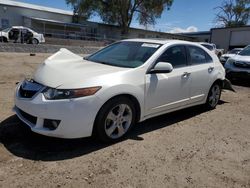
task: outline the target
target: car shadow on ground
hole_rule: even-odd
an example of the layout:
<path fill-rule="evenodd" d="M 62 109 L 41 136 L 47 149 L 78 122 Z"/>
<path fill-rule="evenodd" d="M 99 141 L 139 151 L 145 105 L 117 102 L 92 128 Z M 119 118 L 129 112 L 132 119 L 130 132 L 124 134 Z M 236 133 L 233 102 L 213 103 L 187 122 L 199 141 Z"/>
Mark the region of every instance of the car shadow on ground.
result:
<path fill-rule="evenodd" d="M 6 149 L 14 155 L 20 157 L 27 159 L 35 160 L 48 161 L 55 161 L 69 159 L 81 156 L 110 146 L 113 144 L 104 144 L 100 142 L 93 138 L 74 139 L 72 140 L 52 138 L 39 135 L 34 133 L 17 118 L 18 117 L 14 115 L 9 117 L 0 123 L 0 143 L 2 143 Z M 176 123 L 199 115 L 208 111 L 202 106 L 197 106 L 195 107 L 189 108 L 150 119 L 136 125 L 131 131 L 126 138 L 124 138 L 121 142 L 125 140 L 130 139 L 138 141 L 143 141 L 142 134 L 154 131 L 165 127 L 170 126 Z M 220 101 L 219 105 L 226 103 L 228 103 L 224 101 Z"/>

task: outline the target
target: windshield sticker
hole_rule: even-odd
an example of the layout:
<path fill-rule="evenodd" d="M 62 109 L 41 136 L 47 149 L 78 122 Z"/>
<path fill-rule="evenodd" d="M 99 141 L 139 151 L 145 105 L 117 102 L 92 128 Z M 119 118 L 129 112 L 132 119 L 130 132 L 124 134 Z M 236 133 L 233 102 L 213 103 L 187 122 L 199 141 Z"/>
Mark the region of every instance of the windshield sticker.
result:
<path fill-rule="evenodd" d="M 160 45 L 159 44 L 145 43 L 144 43 L 143 42 L 142 47 L 158 48 Z"/>

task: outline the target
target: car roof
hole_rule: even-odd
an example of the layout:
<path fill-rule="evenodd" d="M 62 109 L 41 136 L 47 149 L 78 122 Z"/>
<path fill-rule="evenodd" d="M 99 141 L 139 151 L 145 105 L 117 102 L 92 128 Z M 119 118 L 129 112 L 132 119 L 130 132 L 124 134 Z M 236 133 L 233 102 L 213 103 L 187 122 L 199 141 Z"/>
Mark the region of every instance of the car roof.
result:
<path fill-rule="evenodd" d="M 243 50 L 245 48 L 234 48 L 231 50 Z"/>
<path fill-rule="evenodd" d="M 187 44 L 198 44 L 196 43 L 182 40 L 166 39 L 162 38 L 150 39 L 141 38 L 138 38 L 134 39 L 126 39 L 121 41 L 136 42 L 142 42 L 149 43 L 164 44 L 174 43 Z"/>
<path fill-rule="evenodd" d="M 203 42 L 198 42 L 198 44 L 205 45 L 209 45 L 213 46 L 215 44 Z"/>
<path fill-rule="evenodd" d="M 22 26 L 13 26 L 10 28 L 19 29 L 29 29 L 29 28 Z"/>

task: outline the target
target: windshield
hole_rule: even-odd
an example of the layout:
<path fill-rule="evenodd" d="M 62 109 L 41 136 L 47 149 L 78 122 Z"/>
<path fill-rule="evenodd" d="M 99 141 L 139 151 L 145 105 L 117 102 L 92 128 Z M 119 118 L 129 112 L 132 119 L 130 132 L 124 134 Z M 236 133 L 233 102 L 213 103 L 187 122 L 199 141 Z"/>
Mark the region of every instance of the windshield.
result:
<path fill-rule="evenodd" d="M 211 51 L 215 48 L 211 45 L 205 44 L 200 44 L 205 47 Z"/>
<path fill-rule="evenodd" d="M 125 41 L 123 42 L 119 42 L 111 45 L 107 47 L 88 57 L 87 60 L 108 65 L 122 67 L 135 68 L 140 66 L 146 62 L 159 48 L 162 45 L 158 44 L 151 43 L 135 42 L 131 42 Z"/>
<path fill-rule="evenodd" d="M 242 50 L 239 49 L 234 49 L 230 51 L 229 50 L 228 54 L 236 54 Z"/>
<path fill-rule="evenodd" d="M 239 55 L 244 56 L 250 56 L 250 46 L 248 46 L 242 50 L 239 54 Z"/>
<path fill-rule="evenodd" d="M 1 31 L 5 32 L 7 32 L 12 28 L 7 28 Z"/>

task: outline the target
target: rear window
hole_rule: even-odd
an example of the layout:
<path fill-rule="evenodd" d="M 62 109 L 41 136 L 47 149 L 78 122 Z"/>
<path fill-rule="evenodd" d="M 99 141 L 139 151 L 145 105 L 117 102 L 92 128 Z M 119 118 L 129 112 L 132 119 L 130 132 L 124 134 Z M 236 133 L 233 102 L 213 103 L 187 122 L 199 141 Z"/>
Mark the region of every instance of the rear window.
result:
<path fill-rule="evenodd" d="M 205 44 L 200 44 L 211 51 L 215 48 L 211 45 Z"/>

